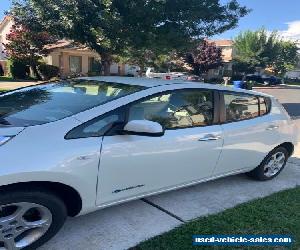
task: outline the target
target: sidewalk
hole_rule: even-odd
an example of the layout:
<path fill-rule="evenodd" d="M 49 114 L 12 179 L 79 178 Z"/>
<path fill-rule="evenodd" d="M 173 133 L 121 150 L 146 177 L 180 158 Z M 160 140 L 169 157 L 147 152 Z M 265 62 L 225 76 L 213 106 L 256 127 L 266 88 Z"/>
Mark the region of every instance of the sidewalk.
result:
<path fill-rule="evenodd" d="M 6 90 L 10 90 L 18 88 L 25 87 L 38 84 L 43 82 L 37 81 L 33 81 L 35 82 L 30 81 L 20 82 L 17 81 L 13 82 L 4 82 L 0 81 L 0 87 L 1 91 L 2 89 Z"/>

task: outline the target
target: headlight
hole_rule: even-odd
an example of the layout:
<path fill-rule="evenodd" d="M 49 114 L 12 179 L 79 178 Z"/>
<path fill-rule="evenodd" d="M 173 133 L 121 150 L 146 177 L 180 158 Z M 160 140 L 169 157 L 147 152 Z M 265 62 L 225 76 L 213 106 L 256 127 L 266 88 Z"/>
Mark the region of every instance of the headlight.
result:
<path fill-rule="evenodd" d="M 0 136 L 0 146 L 1 146 L 6 143 L 14 137 L 8 136 Z"/>

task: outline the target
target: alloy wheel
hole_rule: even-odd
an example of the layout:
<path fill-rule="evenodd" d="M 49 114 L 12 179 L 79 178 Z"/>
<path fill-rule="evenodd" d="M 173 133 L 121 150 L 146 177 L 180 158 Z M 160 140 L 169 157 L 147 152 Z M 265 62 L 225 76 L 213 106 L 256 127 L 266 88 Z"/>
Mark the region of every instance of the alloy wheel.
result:
<path fill-rule="evenodd" d="M 21 202 L 5 205 L 0 205 L 0 250 L 11 250 L 22 249 L 30 245 L 42 237 L 47 231 L 51 225 L 52 221 L 52 215 L 49 209 L 41 205 L 36 204 L 27 202 Z"/>
<path fill-rule="evenodd" d="M 286 159 L 286 157 L 284 153 L 282 152 L 278 152 L 274 154 L 273 154 L 267 162 L 264 167 L 264 175 L 267 177 L 272 177 L 276 175 L 284 166 Z"/>

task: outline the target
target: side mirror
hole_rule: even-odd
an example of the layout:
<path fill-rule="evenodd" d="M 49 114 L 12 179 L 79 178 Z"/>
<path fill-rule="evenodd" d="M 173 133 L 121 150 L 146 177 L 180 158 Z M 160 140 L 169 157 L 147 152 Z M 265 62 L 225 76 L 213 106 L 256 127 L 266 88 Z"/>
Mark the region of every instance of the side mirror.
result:
<path fill-rule="evenodd" d="M 159 137 L 163 135 L 164 134 L 164 130 L 160 124 L 159 123 L 146 120 L 131 120 L 133 121 L 129 121 L 125 126 L 123 130 L 125 133 L 126 134 L 136 135 L 147 136 L 152 136 Z"/>

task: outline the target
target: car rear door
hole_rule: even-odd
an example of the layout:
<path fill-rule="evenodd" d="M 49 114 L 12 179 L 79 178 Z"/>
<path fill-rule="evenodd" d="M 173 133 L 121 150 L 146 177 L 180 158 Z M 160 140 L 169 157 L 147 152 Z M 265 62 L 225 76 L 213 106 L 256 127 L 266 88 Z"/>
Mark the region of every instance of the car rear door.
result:
<path fill-rule="evenodd" d="M 214 106 L 218 100 L 213 90 L 193 89 L 194 90 L 178 90 L 159 94 L 143 99 L 128 106 L 127 121 L 134 120 L 149 120 L 157 122 L 166 128 L 164 136 L 158 137 L 127 135 L 121 135 L 117 134 L 104 137 L 102 145 L 99 173 L 98 192 L 97 204 L 102 206 L 144 195 L 167 190 L 178 187 L 211 177 L 221 152 L 223 142 L 221 126 L 216 124 L 218 113 Z"/>
<path fill-rule="evenodd" d="M 220 175 L 228 173 L 252 169 L 259 165 L 266 155 L 277 146 L 280 139 L 280 135 L 277 131 L 278 127 L 278 122 L 275 114 L 270 114 L 271 105 L 271 101 L 268 97 L 263 97 L 241 93 L 233 92 L 223 92 L 221 96 L 221 103 L 223 103 L 223 110 L 221 118 L 224 140 L 223 148 L 220 159 L 214 172 L 214 175 Z"/>

